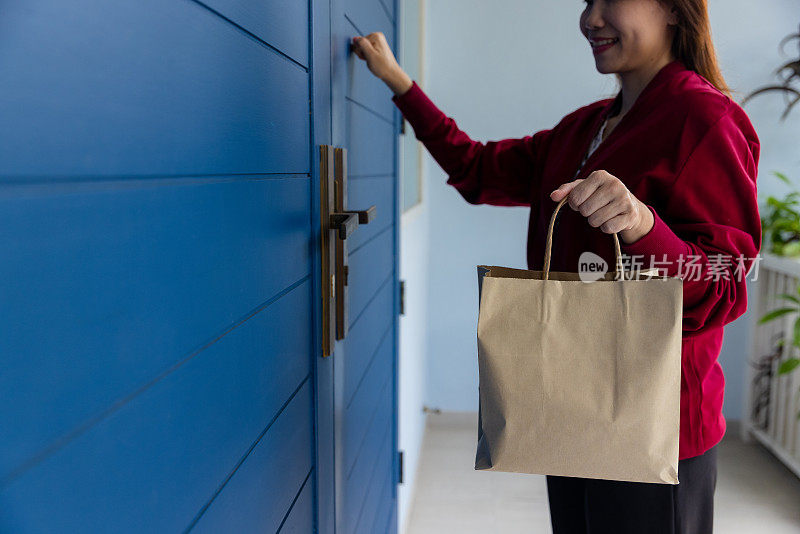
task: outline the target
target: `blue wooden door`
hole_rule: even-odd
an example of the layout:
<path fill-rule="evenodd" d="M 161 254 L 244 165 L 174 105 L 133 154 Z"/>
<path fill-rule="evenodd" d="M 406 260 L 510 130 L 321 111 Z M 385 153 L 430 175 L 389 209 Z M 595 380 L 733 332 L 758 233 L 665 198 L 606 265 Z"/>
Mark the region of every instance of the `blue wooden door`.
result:
<path fill-rule="evenodd" d="M 351 37 L 382 31 L 393 50 L 397 51 L 395 3 L 391 0 L 332 0 L 332 137 L 334 145 L 348 148 L 348 209 L 361 209 L 376 205 L 376 220 L 357 230 L 349 244 L 349 273 L 350 303 L 348 336 L 337 344 L 334 357 L 336 432 L 336 531 L 344 534 L 396 532 L 396 485 L 398 480 L 396 380 L 399 301 L 397 249 L 399 216 L 396 143 L 400 117 L 391 99 L 391 91 L 369 72 L 365 64 L 348 50 Z"/>
<path fill-rule="evenodd" d="M 394 119 L 386 93 L 379 96 L 374 85 L 354 84 L 352 99 L 333 97 L 331 71 L 349 64 L 340 49 L 330 54 L 332 11 L 327 1 L 179 0 L 9 0 L 0 9 L 0 118 L 0 494 L 0 532 L 298 532 L 369 531 L 373 524 L 391 530 L 394 496 L 396 312 L 396 230 Z M 318 144 L 351 145 L 351 206 L 377 204 L 376 224 L 359 230 L 351 247 L 351 333 L 331 358 L 320 358 Z M 336 481 L 346 467 L 353 481 L 337 502 Z M 349 399 L 343 428 L 333 421 L 343 394 Z M 357 510 L 360 521 L 333 513 L 340 501 Z M 391 11 L 366 11 L 390 28 Z M 334 440 L 344 432 L 344 451 L 335 452 Z M 336 113 L 355 122 L 346 131 Z M 360 147 L 370 139 L 374 154 Z"/>

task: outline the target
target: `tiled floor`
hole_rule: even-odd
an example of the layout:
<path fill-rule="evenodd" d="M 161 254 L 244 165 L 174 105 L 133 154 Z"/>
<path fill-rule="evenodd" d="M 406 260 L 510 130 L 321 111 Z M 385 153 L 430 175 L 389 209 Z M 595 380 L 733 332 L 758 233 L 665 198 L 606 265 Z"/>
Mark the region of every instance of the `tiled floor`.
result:
<path fill-rule="evenodd" d="M 551 533 L 544 476 L 478 471 L 473 470 L 477 429 L 477 415 L 449 413 L 429 416 L 419 468 L 415 498 L 411 508 L 406 534 L 478 533 L 482 534 Z M 741 443 L 735 430 L 730 426 L 718 453 L 718 477 L 715 498 L 715 534 L 800 534 L 800 480 L 759 445 Z"/>

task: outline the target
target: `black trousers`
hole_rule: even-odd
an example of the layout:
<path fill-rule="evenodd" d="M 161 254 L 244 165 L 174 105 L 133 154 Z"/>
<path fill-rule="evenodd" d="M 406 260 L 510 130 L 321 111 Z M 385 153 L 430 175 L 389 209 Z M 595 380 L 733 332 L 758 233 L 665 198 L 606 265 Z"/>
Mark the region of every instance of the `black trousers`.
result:
<path fill-rule="evenodd" d="M 699 456 L 678 461 L 678 485 L 666 484 L 631 482 L 546 475 L 547 488 L 553 534 L 711 534 L 713 529 L 713 507 L 717 473 L 717 445 Z"/>

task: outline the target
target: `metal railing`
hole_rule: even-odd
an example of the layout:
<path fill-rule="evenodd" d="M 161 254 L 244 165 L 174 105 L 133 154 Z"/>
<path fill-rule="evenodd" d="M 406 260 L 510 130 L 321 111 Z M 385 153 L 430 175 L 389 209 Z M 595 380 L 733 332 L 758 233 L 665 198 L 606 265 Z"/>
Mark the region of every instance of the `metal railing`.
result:
<path fill-rule="evenodd" d="M 800 354 L 800 348 L 793 345 L 795 323 L 798 313 L 790 313 L 763 324 L 758 324 L 758 320 L 769 311 L 789 305 L 787 301 L 778 297 L 782 292 L 797 296 L 800 283 L 800 260 L 782 257 L 762 252 L 756 276 L 751 273 L 748 278 L 749 322 L 751 343 L 745 373 L 745 407 L 741 429 L 741 438 L 746 441 L 754 437 L 796 474 L 800 478 L 800 420 L 797 416 L 800 411 L 800 368 L 783 375 L 778 375 L 778 366 L 788 358 Z"/>

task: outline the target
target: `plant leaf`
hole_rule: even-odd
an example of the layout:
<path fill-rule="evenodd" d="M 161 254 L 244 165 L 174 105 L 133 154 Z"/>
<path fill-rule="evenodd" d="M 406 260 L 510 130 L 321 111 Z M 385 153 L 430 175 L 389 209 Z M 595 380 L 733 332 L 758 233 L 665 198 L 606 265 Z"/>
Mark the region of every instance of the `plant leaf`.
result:
<path fill-rule="evenodd" d="M 793 331 L 793 345 L 799 347 L 800 347 L 800 318 L 799 318 L 795 321 Z"/>
<path fill-rule="evenodd" d="M 780 118 L 781 121 L 784 121 L 793 107 L 800 101 L 800 92 L 795 90 L 793 91 L 796 96 L 787 106 Z"/>
<path fill-rule="evenodd" d="M 800 60 L 794 59 L 776 69 L 775 74 L 779 76 L 783 81 L 785 83 L 787 83 L 796 76 L 800 76 Z M 788 75 L 784 75 L 783 71 L 787 70 L 791 73 Z"/>
<path fill-rule="evenodd" d="M 784 45 L 794 39 L 800 39 L 800 33 L 796 33 L 798 34 L 791 34 L 783 38 L 779 43 L 779 49 L 784 53 L 783 49 Z"/>
<path fill-rule="evenodd" d="M 773 171 L 773 174 L 784 182 L 788 185 L 793 185 L 789 179 L 784 173 L 777 171 Z M 772 198 L 774 197 L 769 197 Z"/>
<path fill-rule="evenodd" d="M 740 105 L 743 106 L 750 100 L 754 97 L 760 94 L 777 91 L 781 93 L 791 93 L 798 94 L 798 92 L 794 89 L 785 85 L 769 85 L 758 89 L 752 92 L 748 95 L 741 101 Z"/>
<path fill-rule="evenodd" d="M 793 242 L 786 243 L 783 248 L 783 255 L 788 256 L 794 257 L 795 256 L 800 255 L 800 241 L 791 241 Z"/>
<path fill-rule="evenodd" d="M 795 303 L 800 304 L 800 298 L 797 297 L 793 295 L 784 293 L 782 293 L 777 295 L 778 298 L 782 298 L 788 300 L 789 300 Z"/>
<path fill-rule="evenodd" d="M 795 369 L 800 365 L 800 359 L 796 358 L 788 358 L 781 363 L 778 369 L 778 374 L 780 375 L 789 373 Z"/>
<path fill-rule="evenodd" d="M 762 324 L 769 321 L 784 315 L 790 313 L 797 311 L 797 308 L 791 307 L 783 307 L 771 311 L 760 318 L 757 324 Z"/>

